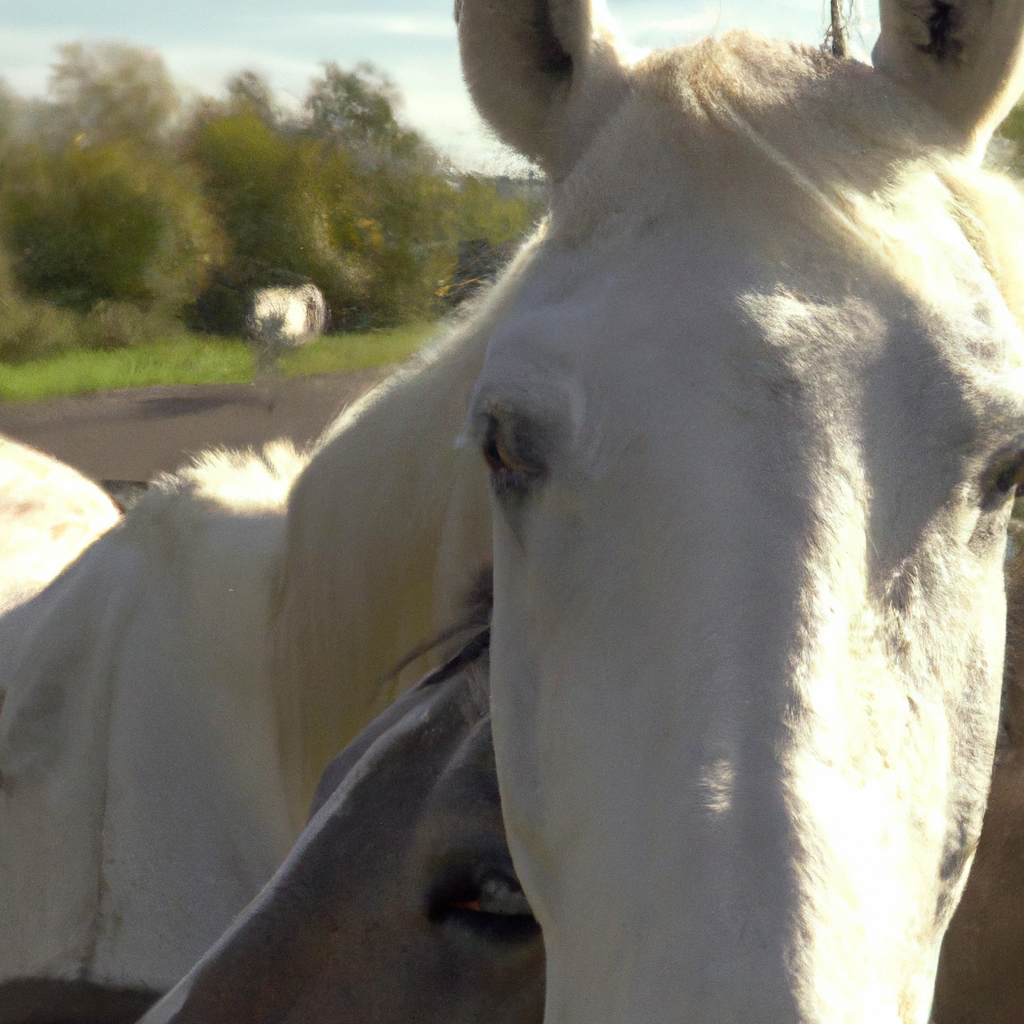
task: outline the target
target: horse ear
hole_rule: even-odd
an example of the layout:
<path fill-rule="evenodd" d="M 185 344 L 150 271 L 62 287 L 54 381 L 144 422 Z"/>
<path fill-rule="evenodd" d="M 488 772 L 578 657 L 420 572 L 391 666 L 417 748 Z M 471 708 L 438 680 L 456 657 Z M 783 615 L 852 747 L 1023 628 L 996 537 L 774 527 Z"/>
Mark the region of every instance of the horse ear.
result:
<path fill-rule="evenodd" d="M 614 110 L 626 89 L 627 73 L 620 60 L 614 36 L 603 20 L 596 16 L 590 0 L 456 0 L 455 6 L 463 73 L 476 107 L 502 140 L 542 166 L 555 180 L 567 174 L 606 117 Z"/>
<path fill-rule="evenodd" d="M 1024 2 L 1020 0 L 880 0 L 881 33 L 873 52 L 874 67 L 903 83 L 941 113 L 951 123 L 967 147 L 979 155 L 1024 88 Z"/>

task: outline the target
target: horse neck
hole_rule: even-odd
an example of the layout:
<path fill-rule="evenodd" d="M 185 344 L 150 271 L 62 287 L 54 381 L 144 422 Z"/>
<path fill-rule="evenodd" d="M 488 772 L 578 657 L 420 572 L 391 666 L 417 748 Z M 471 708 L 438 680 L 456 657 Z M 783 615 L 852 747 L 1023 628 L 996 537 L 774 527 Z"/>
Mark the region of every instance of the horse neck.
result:
<path fill-rule="evenodd" d="M 490 529 L 485 476 L 477 454 L 456 447 L 469 397 L 483 360 L 486 334 L 469 329 L 456 333 L 434 353 L 397 374 L 339 419 L 295 488 L 289 507 L 286 550 L 271 635 L 273 675 L 278 694 L 283 764 L 291 777 L 291 802 L 301 820 L 320 773 L 333 755 L 436 661 L 433 653 L 415 658 L 395 677 L 392 670 L 412 651 L 429 646 L 429 639 L 454 623 L 481 567 L 490 561 Z"/>

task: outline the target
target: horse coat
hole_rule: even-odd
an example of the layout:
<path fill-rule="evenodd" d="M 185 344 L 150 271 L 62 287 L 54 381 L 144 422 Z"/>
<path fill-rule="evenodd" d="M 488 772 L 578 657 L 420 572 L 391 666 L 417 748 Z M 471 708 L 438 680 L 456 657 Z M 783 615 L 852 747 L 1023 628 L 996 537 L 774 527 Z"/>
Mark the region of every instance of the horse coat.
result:
<path fill-rule="evenodd" d="M 273 445 L 261 454 L 209 453 L 193 466 L 158 480 L 121 521 L 41 593 L 0 617 L 0 962 L 0 1019 L 36 1019 L 49 1006 L 60 1021 L 82 996 L 138 1008 L 176 981 L 268 879 L 299 833 L 316 780 L 335 752 L 433 663 L 430 654 L 415 659 L 388 685 L 380 681 L 410 652 L 458 621 L 488 554 L 485 475 L 476 455 L 453 444 L 483 351 L 456 329 L 452 335 L 343 414 L 311 456 Z M 389 532 L 412 521 L 417 533 L 395 545 Z M 384 609 L 399 587 L 409 598 L 402 608 Z M 411 436 L 429 446 L 425 459 L 408 443 Z"/>
<path fill-rule="evenodd" d="M 100 488 L 69 467 L 19 443 L 0 436 L 0 600 L 0 613 L 27 599 L 46 585 L 91 542 L 117 522 L 119 516 L 116 506 Z"/>
<path fill-rule="evenodd" d="M 204 957 L 146 1018 L 142 1024 L 268 1024 L 300 1018 L 307 1024 L 341 1021 L 489 1021 L 495 1024 L 539 1022 L 543 1015 L 543 958 L 505 844 L 490 734 L 484 633 L 375 720 L 324 770 L 305 831 L 275 878 Z M 1016 523 L 1008 570 L 1009 638 L 1005 671 L 1006 723 L 978 853 L 962 900 L 944 940 L 932 1017 L 937 1024 L 1017 1022 L 1024 995 L 1019 964 L 1024 922 L 1016 895 L 1024 881 L 1021 754 L 1024 744 L 1020 731 L 1024 555 L 1019 547 L 1024 528 Z"/>
<path fill-rule="evenodd" d="M 268 878 L 295 838 L 278 768 L 274 705 L 261 655 L 288 485 L 300 461 L 290 449 L 278 446 L 259 458 L 208 456 L 202 468 L 158 481 L 121 521 L 96 541 L 47 588 L 0 619 L 0 651 L 4 696 L 0 735 L 0 1019 L 17 1020 L 31 990 L 35 1021 L 50 998 L 39 986 L 49 984 L 55 1007 L 63 1006 L 67 986 L 158 994 L 170 984 Z"/>

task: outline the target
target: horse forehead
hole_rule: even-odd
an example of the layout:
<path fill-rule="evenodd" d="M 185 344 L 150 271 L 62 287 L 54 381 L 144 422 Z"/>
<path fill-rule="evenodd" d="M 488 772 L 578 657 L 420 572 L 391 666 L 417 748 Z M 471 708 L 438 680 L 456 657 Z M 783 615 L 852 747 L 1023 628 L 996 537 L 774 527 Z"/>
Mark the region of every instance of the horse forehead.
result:
<path fill-rule="evenodd" d="M 910 397 L 923 387 L 942 387 L 941 400 L 923 404 L 919 415 L 976 424 L 994 412 L 1018 417 L 1024 388 L 1024 362 L 1020 331 L 991 281 L 975 275 L 962 296 L 922 294 L 881 270 L 830 290 L 827 277 L 782 273 L 759 258 L 714 244 L 705 247 L 667 231 L 622 250 L 581 251 L 555 246 L 540 253 L 512 308 L 492 336 L 477 387 L 477 404 L 497 397 L 498 405 L 521 401 L 538 409 L 555 405 L 578 420 L 601 391 L 606 396 L 638 390 L 672 399 L 678 386 L 700 378 L 728 390 L 747 387 L 778 394 L 780 387 L 800 384 L 811 398 L 838 386 L 852 394 L 869 384 L 873 368 L 886 367 L 892 378 L 885 389 L 888 401 L 898 401 L 901 389 Z"/>

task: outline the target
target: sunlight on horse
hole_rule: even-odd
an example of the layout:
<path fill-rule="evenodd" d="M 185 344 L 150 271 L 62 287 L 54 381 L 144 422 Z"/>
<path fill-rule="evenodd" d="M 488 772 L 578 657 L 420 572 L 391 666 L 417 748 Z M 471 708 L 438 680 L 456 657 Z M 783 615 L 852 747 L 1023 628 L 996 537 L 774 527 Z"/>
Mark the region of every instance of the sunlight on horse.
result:
<path fill-rule="evenodd" d="M 112 501 L 99 487 L 69 467 L 34 450 L 0 436 L 0 614 L 42 589 L 93 541 L 118 521 L 119 513 Z"/>
<path fill-rule="evenodd" d="M 333 760 L 321 779 L 307 827 L 276 876 L 199 963 L 144 1020 L 144 1024 L 264 1024 L 291 1018 L 310 1024 L 407 1024 L 476 1024 L 539 1024 L 543 1011 L 543 949 L 539 931 L 515 877 L 504 838 L 489 726 L 485 647 L 481 653 L 462 652 L 381 715 Z"/>
<path fill-rule="evenodd" d="M 264 880 L 299 830 L 303 809 L 325 762 L 430 661 L 428 654 L 389 677 L 404 655 L 458 623 L 465 599 L 493 552 L 495 597 L 491 703 L 498 779 L 512 858 L 545 935 L 547 1024 L 897 1024 L 927 1021 L 940 945 L 977 845 L 996 745 L 1003 639 L 1002 554 L 1011 495 L 1024 476 L 1020 201 L 1007 183 L 978 167 L 988 136 L 1019 94 L 1022 3 L 963 1 L 954 18 L 885 0 L 875 68 L 737 34 L 633 61 L 585 0 L 462 0 L 457 9 L 465 74 L 478 107 L 500 135 L 543 166 L 554 184 L 549 219 L 499 283 L 436 348 L 344 414 L 309 461 L 285 453 L 167 479 L 47 589 L 0 621 L 5 703 L 0 720 L 0 981 L 44 976 L 158 991 L 179 976 Z M 209 480 L 256 473 L 226 498 Z"/>
<path fill-rule="evenodd" d="M 1009 185 L 977 168 L 989 134 L 1019 94 L 1022 4 L 961 3 L 954 22 L 930 21 L 930 8 L 884 3 L 876 68 L 738 34 L 628 62 L 587 2 L 460 2 L 458 19 L 465 74 L 478 106 L 502 137 L 542 164 L 554 181 L 548 225 L 489 344 L 467 428 L 491 466 L 494 543 L 493 730 L 504 814 L 513 861 L 545 935 L 548 1024 L 926 1022 L 942 936 L 958 900 L 981 828 L 996 738 L 1003 642 L 1002 554 L 1010 502 L 1024 465 L 1024 378 L 1019 327 L 1021 204 Z"/>
<path fill-rule="evenodd" d="M 276 699 L 266 674 L 264 648 L 274 572 L 279 558 L 288 488 L 304 461 L 288 445 L 275 445 L 259 457 L 208 453 L 194 466 L 157 480 L 122 520 L 92 545 L 47 588 L 0 619 L 0 660 L 4 697 L 0 729 L 0 1018 L 13 1020 L 21 983 L 53 982 L 55 1003 L 62 1005 L 62 983 L 80 982 L 115 990 L 160 993 L 179 976 L 268 878 L 294 840 L 294 814 L 285 801 L 274 712 Z"/>
<path fill-rule="evenodd" d="M 483 1006 L 490 1024 L 539 1024 L 543 1016 L 543 963 L 511 863 L 502 825 L 490 732 L 486 648 L 467 662 L 465 650 L 381 715 L 332 761 L 319 783 L 307 827 L 277 875 L 193 969 L 144 1020 L 143 1024 L 259 1024 L 302 1012 L 304 1024 L 353 1021 L 480 1021 Z M 1024 881 L 1024 686 L 1024 525 L 1014 521 L 1007 585 L 1009 630 L 1004 680 L 1004 716 L 993 785 L 979 847 L 964 894 L 944 939 L 933 1011 L 934 1024 L 1017 1024 L 1024 1001 L 1024 978 L 1020 970 L 1024 925 L 1019 894 Z"/>

